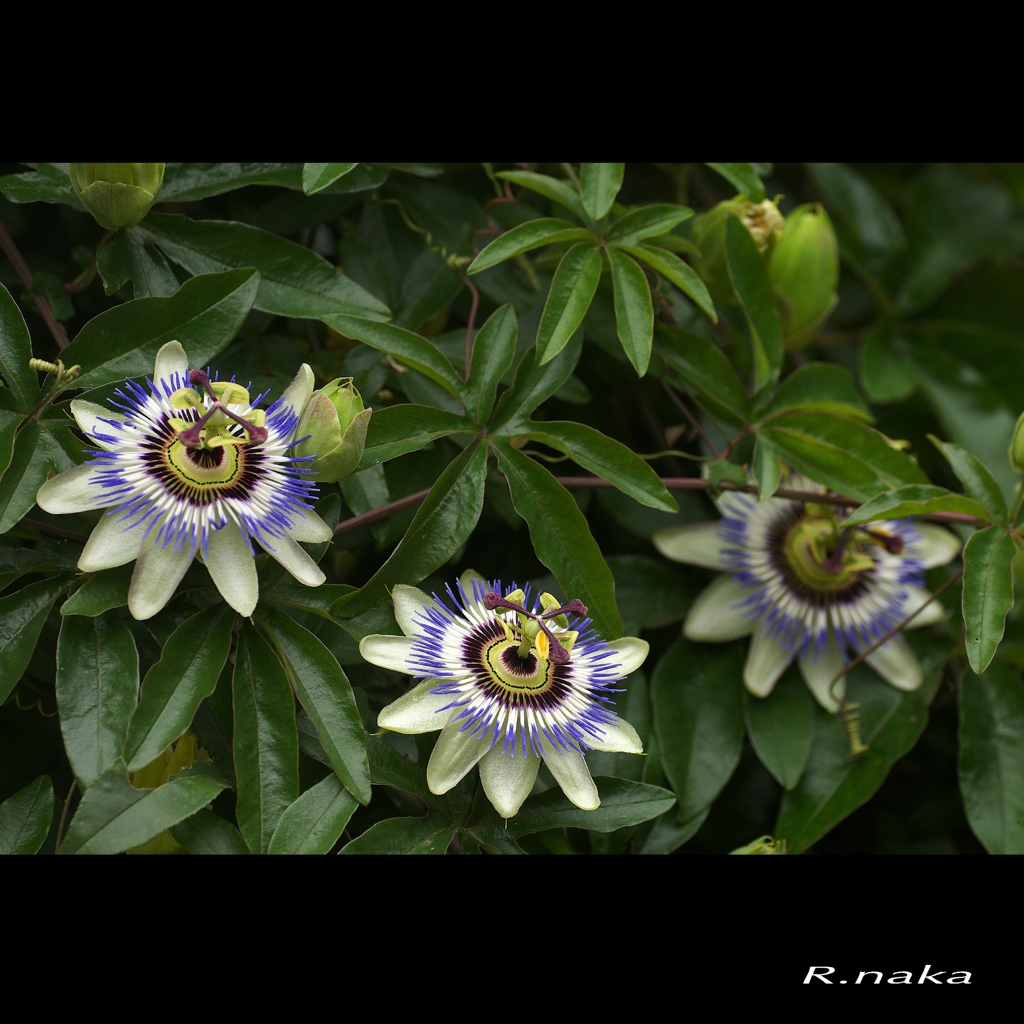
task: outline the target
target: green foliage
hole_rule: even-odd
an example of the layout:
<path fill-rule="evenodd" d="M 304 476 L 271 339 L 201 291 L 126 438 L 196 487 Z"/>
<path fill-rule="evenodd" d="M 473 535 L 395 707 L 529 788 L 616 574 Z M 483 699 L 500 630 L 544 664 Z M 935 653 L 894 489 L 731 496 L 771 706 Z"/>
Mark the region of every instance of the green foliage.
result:
<path fill-rule="evenodd" d="M 959 772 L 961 803 L 923 842 L 947 849 L 1021 852 L 1024 625 L 1014 574 L 1024 518 L 1019 421 L 1024 403 L 1023 210 L 1013 168 L 993 165 L 172 163 L 143 181 L 117 165 L 0 164 L 4 252 L 0 268 L 0 701 L 12 741 L 0 755 L 0 850 L 13 853 L 664 853 L 895 848 L 887 800 L 951 804 L 945 787 Z M 650 653 L 610 687 L 645 754 L 596 749 L 587 756 L 601 805 L 582 810 L 549 763 L 508 821 L 495 810 L 476 767 L 440 795 L 427 783 L 433 738 L 381 731 L 376 718 L 407 692 L 406 654 L 384 668 L 363 655 L 425 625 L 397 604 L 416 586 L 444 601 L 459 577 L 471 601 L 473 574 L 580 602 L 601 639 L 641 636 Z M 245 526 L 227 558 L 217 529 L 184 561 L 155 524 L 142 549 L 131 497 L 113 519 L 79 494 L 123 435 L 117 390 L 152 380 L 158 352 L 179 341 L 193 370 L 210 368 L 259 395 L 267 416 L 290 383 L 318 392 L 290 454 L 318 456 L 317 521 L 260 536 Z M 863 558 L 905 557 L 893 520 L 920 524 L 916 565 L 892 586 L 944 592 L 912 621 L 902 606 L 845 645 L 850 667 L 784 631 L 748 591 L 738 605 L 721 551 L 737 539 L 709 525 L 741 507 L 768 516 L 782 508 L 804 525 L 783 530 L 773 557 L 812 575 L 865 572 Z M 140 591 L 162 582 L 169 595 L 157 612 L 136 620 Z M 226 454 L 259 461 L 249 432 Z M 154 447 L 145 464 L 151 481 L 170 456 Z M 352 409 L 329 412 L 340 388 Z"/>

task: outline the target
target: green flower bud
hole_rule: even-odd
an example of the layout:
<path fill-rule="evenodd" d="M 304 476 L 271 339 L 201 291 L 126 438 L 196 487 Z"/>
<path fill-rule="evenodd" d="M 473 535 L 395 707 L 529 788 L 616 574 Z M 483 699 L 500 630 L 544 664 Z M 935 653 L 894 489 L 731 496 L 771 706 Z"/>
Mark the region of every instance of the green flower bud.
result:
<path fill-rule="evenodd" d="M 754 203 L 739 194 L 734 199 L 722 202 L 696 219 L 692 239 L 701 253 L 698 270 L 715 301 L 730 304 L 738 303 L 728 273 L 726 258 L 726 223 L 729 213 L 736 215 L 751 233 L 762 255 L 769 255 L 783 231 L 784 220 L 775 203 L 767 199 L 760 203 Z"/>
<path fill-rule="evenodd" d="M 135 227 L 150 210 L 162 185 L 165 167 L 164 163 L 70 163 L 69 172 L 72 186 L 82 202 L 100 225 L 110 230 Z"/>
<path fill-rule="evenodd" d="M 790 350 L 801 348 L 812 340 L 817 331 L 839 301 L 836 292 L 839 273 L 839 257 L 836 236 L 827 214 L 819 203 L 801 205 L 791 212 L 785 222 L 785 231 L 772 253 L 769 269 L 779 303 L 785 346 Z"/>
<path fill-rule="evenodd" d="M 1023 412 L 1017 422 L 1009 450 L 1009 459 L 1013 469 L 1017 472 L 1024 472 L 1024 414 Z"/>
<path fill-rule="evenodd" d="M 334 482 L 354 472 L 362 458 L 367 427 L 373 409 L 365 409 L 358 391 L 352 386 L 352 378 L 339 378 L 313 394 L 300 419 L 296 433 L 299 438 L 309 435 L 308 439 L 296 446 L 296 456 L 316 456 L 310 467 L 317 472 L 319 481 Z"/>

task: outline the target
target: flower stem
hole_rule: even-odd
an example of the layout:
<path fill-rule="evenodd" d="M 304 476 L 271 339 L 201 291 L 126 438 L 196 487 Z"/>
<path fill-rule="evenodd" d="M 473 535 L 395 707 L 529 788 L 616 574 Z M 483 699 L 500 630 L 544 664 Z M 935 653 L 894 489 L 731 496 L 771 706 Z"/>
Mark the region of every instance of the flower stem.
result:
<path fill-rule="evenodd" d="M 0 246 L 14 267 L 25 290 L 31 295 L 33 276 L 23 257 L 2 222 L 0 222 Z M 48 298 L 41 295 L 32 295 L 36 307 L 61 351 L 69 347 L 70 341 L 63 327 L 56 318 Z"/>

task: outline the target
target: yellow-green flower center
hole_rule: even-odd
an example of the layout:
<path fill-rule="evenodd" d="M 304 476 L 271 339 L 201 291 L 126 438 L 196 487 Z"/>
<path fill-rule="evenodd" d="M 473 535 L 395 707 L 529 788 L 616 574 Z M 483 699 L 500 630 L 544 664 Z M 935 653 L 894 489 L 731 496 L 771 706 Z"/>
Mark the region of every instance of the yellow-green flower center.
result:
<path fill-rule="evenodd" d="M 550 688 L 555 678 L 555 665 L 547 658 L 539 657 L 535 648 L 531 648 L 525 656 L 520 654 L 521 644 L 502 636 L 494 639 L 484 645 L 480 653 L 483 666 L 492 679 L 508 692 L 538 694 L 542 693 Z"/>
<path fill-rule="evenodd" d="M 833 515 L 803 517 L 789 529 L 784 540 L 783 551 L 790 568 L 803 583 L 816 590 L 831 591 L 845 589 L 864 571 L 873 567 L 875 561 L 862 548 L 858 535 L 853 531 L 845 530 Z"/>
<path fill-rule="evenodd" d="M 166 467 L 177 480 L 194 493 L 220 492 L 232 487 L 240 481 L 245 471 L 246 457 L 244 445 L 227 445 L 210 448 L 188 448 L 175 436 L 166 443 L 162 458 Z"/>

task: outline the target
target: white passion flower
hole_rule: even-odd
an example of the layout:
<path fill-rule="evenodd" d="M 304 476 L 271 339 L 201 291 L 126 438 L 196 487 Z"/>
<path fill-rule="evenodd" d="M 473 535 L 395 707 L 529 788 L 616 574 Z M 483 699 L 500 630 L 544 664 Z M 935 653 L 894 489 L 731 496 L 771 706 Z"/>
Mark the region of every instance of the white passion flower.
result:
<path fill-rule="evenodd" d="M 425 679 L 378 714 L 379 727 L 407 735 L 441 730 L 427 767 L 427 786 L 438 796 L 454 788 L 479 762 L 482 787 L 493 806 L 505 819 L 514 816 L 532 790 L 542 758 L 568 799 L 584 810 L 596 809 L 601 801 L 584 759 L 585 748 L 642 754 L 642 744 L 635 730 L 610 709 L 616 682 L 638 669 L 650 650 L 647 642 L 630 636 L 607 644 L 591 629 L 586 608 L 577 599 L 563 606 L 551 595 L 543 594 L 532 604 L 526 591 L 487 581 L 470 570 L 447 593 L 448 603 L 411 586 L 396 586 L 392 594 L 396 618 L 405 636 L 370 635 L 360 641 L 360 654 L 371 664 Z"/>
<path fill-rule="evenodd" d="M 327 542 L 333 533 L 308 504 L 315 490 L 307 460 L 289 455 L 298 421 L 313 392 L 313 371 L 305 363 L 280 399 L 264 411 L 238 383 L 213 380 L 202 370 L 189 371 L 186 353 L 176 340 L 159 349 L 148 391 L 131 380 L 115 393 L 114 410 L 78 398 L 70 406 L 80 429 L 96 445 L 90 461 L 47 480 L 37 492 L 37 504 L 50 514 L 79 513 L 98 508 L 108 509 L 86 542 L 77 567 L 88 573 L 136 561 L 127 604 L 135 619 L 149 619 L 165 606 L 198 553 L 225 601 L 243 616 L 251 614 L 259 598 L 253 539 L 305 586 L 319 586 L 326 578 L 298 542 Z"/>
<path fill-rule="evenodd" d="M 745 687 L 755 696 L 766 697 L 794 658 L 816 700 L 830 712 L 838 711 L 845 692 L 845 676 L 830 690 L 830 685 L 849 660 L 848 651 L 863 652 L 931 597 L 923 587 L 925 569 L 948 563 L 960 550 L 960 540 L 940 526 L 912 521 L 883 521 L 847 528 L 842 524 L 849 511 L 832 505 L 772 497 L 760 502 L 747 493 L 725 492 L 715 502 L 723 518 L 718 522 L 691 524 L 659 531 L 652 539 L 659 551 L 672 560 L 725 571 L 698 596 L 684 623 L 683 634 L 693 641 L 722 642 L 753 635 L 744 670 Z M 923 682 L 923 671 L 905 638 L 899 633 L 864 659 L 892 687 L 913 691 Z M 940 602 L 931 602 L 906 628 L 924 627 L 945 617 Z M 823 489 L 803 477 L 791 475 L 785 486 L 796 490 L 824 493 Z"/>

